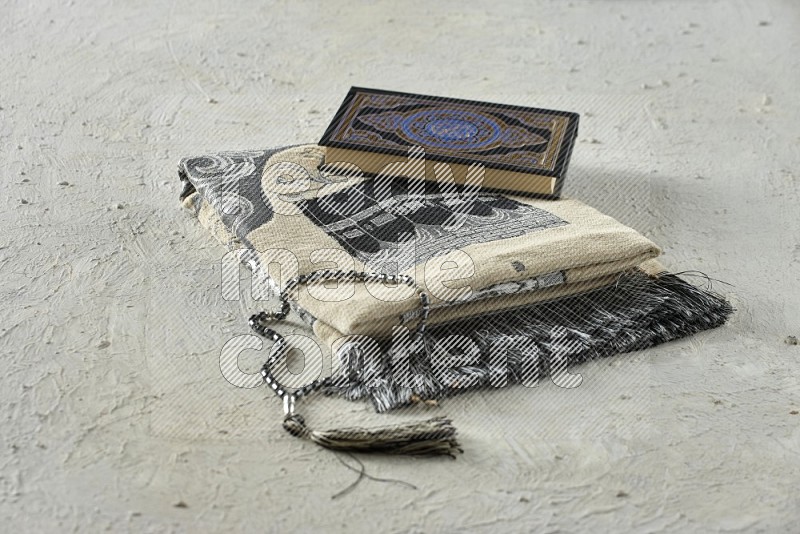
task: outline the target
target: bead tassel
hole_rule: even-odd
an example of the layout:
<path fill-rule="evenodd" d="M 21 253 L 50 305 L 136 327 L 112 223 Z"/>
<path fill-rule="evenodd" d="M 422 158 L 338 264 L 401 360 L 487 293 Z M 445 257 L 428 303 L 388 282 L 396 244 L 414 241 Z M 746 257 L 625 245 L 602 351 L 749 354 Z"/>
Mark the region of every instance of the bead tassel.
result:
<path fill-rule="evenodd" d="M 271 370 L 276 363 L 285 353 L 287 348 L 285 339 L 275 331 L 265 326 L 265 321 L 282 320 L 288 315 L 290 307 L 288 294 L 299 285 L 327 281 L 331 279 L 386 283 L 402 283 L 416 288 L 415 281 L 408 275 L 391 275 L 351 271 L 347 272 L 322 270 L 294 278 L 288 282 L 280 295 L 281 309 L 276 312 L 261 312 L 252 316 L 249 321 L 251 328 L 260 335 L 274 342 L 269 358 L 260 371 L 264 381 L 283 401 L 285 414 L 283 428 L 294 436 L 310 440 L 318 445 L 332 450 L 355 452 L 369 452 L 405 455 L 445 455 L 453 457 L 462 451 L 456 437 L 457 432 L 451 421 L 443 416 L 420 421 L 369 429 L 360 427 L 353 427 L 320 431 L 309 428 L 301 415 L 294 413 L 295 401 L 330 384 L 330 378 L 317 380 L 291 393 L 285 390 L 273 376 Z M 429 297 L 418 289 L 421 313 L 415 334 L 417 340 L 422 338 L 430 311 Z"/>

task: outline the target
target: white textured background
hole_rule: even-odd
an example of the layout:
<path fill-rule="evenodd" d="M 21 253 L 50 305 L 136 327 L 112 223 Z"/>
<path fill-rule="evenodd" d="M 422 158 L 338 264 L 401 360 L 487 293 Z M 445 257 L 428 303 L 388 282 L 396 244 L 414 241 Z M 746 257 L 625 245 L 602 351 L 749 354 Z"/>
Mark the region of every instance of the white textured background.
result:
<path fill-rule="evenodd" d="M 0 375 L 0 530 L 273 531 L 324 529 L 385 532 L 484 531 L 798 531 L 800 520 L 800 407 L 800 347 L 783 343 L 787 335 L 800 336 L 800 5 L 795 1 L 690 1 L 342 2 L 106 1 L 5 1 L 0 8 L 0 296 Z M 456 461 L 365 457 L 369 474 L 412 482 L 418 489 L 367 480 L 339 500 L 330 498 L 356 478 L 331 454 L 289 437 L 280 429 L 280 406 L 264 389 L 240 390 L 221 378 L 218 362 L 223 342 L 247 331 L 246 318 L 258 306 L 250 300 L 223 302 L 219 290 L 222 249 L 178 204 L 178 158 L 210 151 L 317 141 L 351 84 L 579 111 L 583 117 L 566 191 L 646 233 L 665 248 L 665 264 L 674 271 L 698 269 L 733 285 L 716 285 L 739 309 L 727 327 L 650 350 L 582 366 L 582 387 L 568 391 L 551 384 L 471 394 L 448 400 L 440 411 L 454 418 L 467 452 Z M 406 420 L 424 415 L 415 411 L 378 417 L 366 406 L 320 398 L 303 410 L 317 426 Z M 262 355 L 252 352 L 242 363 L 256 369 Z"/>

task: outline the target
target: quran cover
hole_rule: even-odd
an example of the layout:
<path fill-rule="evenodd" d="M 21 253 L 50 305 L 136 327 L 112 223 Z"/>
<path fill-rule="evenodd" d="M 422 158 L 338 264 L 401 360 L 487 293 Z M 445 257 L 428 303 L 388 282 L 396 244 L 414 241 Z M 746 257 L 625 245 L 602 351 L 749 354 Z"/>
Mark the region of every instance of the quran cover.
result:
<path fill-rule="evenodd" d="M 325 164 L 331 166 L 356 166 L 366 176 L 386 175 L 390 176 L 423 177 L 428 180 L 442 180 L 441 163 L 448 163 L 454 182 L 466 184 L 469 168 L 479 166 L 483 171 L 479 186 L 482 190 L 549 198 L 559 198 L 578 129 L 579 117 L 577 113 L 354 87 L 353 86 L 318 144 L 325 147 Z M 419 159 L 421 149 L 425 164 L 424 173 L 408 173 L 402 163 L 410 160 L 411 148 Z"/>

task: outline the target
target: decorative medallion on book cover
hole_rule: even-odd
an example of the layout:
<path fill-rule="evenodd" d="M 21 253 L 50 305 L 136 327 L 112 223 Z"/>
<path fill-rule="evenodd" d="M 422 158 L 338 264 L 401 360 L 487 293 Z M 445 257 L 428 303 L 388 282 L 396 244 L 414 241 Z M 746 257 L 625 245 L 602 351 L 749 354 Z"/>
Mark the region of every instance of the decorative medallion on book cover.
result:
<path fill-rule="evenodd" d="M 474 160 L 486 163 L 552 171 L 556 168 L 559 152 L 567 130 L 570 117 L 514 107 L 456 102 L 419 96 L 375 93 L 356 91 L 329 140 L 334 143 L 343 143 L 350 148 L 371 150 L 390 149 L 405 149 L 410 146 L 422 146 L 428 154 Z"/>

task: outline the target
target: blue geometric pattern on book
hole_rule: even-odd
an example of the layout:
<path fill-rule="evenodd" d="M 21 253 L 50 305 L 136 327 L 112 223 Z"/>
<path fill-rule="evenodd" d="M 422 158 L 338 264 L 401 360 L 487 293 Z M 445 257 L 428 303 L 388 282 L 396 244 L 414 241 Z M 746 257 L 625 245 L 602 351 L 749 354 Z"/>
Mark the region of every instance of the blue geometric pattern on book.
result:
<path fill-rule="evenodd" d="M 431 147 L 458 149 L 476 149 L 485 147 L 497 140 L 501 134 L 501 124 L 489 117 L 465 111 L 448 109 L 428 109 L 414 113 L 403 120 L 401 124 L 401 130 L 407 139 L 413 143 Z"/>
<path fill-rule="evenodd" d="M 363 91 L 355 91 L 352 99 L 341 109 L 341 116 L 322 144 L 360 150 L 401 154 L 412 146 L 421 146 L 429 157 L 446 157 L 504 167 L 517 167 L 523 172 L 543 170 L 555 172 L 560 163 L 559 155 L 565 143 L 571 143 L 570 118 L 560 112 L 475 103 L 448 102 L 419 95 L 385 94 Z"/>

